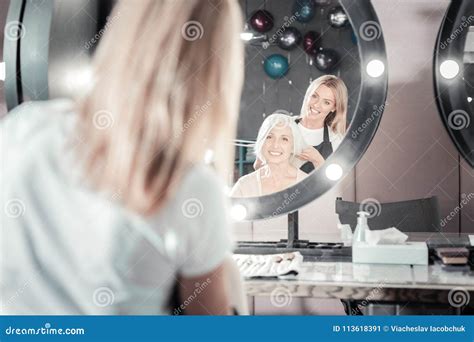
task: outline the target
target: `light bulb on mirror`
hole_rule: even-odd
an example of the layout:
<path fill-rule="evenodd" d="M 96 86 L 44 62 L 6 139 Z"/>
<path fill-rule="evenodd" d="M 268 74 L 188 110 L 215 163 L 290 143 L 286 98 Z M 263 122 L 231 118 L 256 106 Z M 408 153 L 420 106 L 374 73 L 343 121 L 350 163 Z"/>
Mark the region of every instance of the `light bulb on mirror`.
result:
<path fill-rule="evenodd" d="M 367 64 L 366 69 L 368 75 L 374 78 L 380 77 L 384 72 L 385 70 L 385 66 L 383 62 L 379 60 L 375 59 L 376 60 L 372 60 Z"/>
<path fill-rule="evenodd" d="M 236 204 L 232 206 L 230 212 L 231 218 L 235 221 L 242 221 L 246 218 L 247 214 L 247 210 L 246 207 L 241 204 Z"/>
<path fill-rule="evenodd" d="M 443 78 L 448 79 L 452 79 L 456 77 L 459 74 L 460 68 L 459 64 L 456 61 L 452 60 L 447 60 L 443 62 L 442 62 L 440 66 L 440 73 Z"/>
<path fill-rule="evenodd" d="M 325 171 L 327 178 L 333 181 L 337 181 L 338 180 L 342 177 L 343 173 L 343 171 L 342 167 L 338 164 L 331 164 L 327 166 Z"/>

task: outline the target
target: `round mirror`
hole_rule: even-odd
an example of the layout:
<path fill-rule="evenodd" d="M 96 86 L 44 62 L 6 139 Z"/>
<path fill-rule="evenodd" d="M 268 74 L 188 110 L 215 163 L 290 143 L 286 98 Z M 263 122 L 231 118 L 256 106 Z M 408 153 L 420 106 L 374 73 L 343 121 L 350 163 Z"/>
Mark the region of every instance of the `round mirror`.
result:
<path fill-rule="evenodd" d="M 473 101 L 474 95 L 474 2 L 467 0 L 461 1 L 452 1 L 442 22 L 435 48 L 434 70 L 435 92 L 439 113 L 448 132 L 459 152 L 471 167 L 474 167 L 474 133 L 473 122 L 474 105 Z"/>
<path fill-rule="evenodd" d="M 4 38 L 4 59 L 6 67 L 5 92 L 7 106 L 10 110 L 25 101 L 32 100 L 44 100 L 61 97 L 71 97 L 85 90 L 91 81 L 90 59 L 108 23 L 115 19 L 108 16 L 115 2 L 114 0 L 96 1 L 81 0 L 71 1 L 56 1 L 52 0 L 34 1 L 19 0 L 10 2 Z"/>
<path fill-rule="evenodd" d="M 386 54 L 382 30 L 370 1 L 342 0 L 338 1 L 275 0 L 261 3 L 241 1 L 247 21 L 242 37 L 246 42 L 246 76 L 241 106 L 234 177 L 235 184 L 230 193 L 233 203 L 232 211 L 236 220 L 252 220 L 269 218 L 293 212 L 319 197 L 350 172 L 365 152 L 375 134 L 384 109 L 387 90 Z"/>

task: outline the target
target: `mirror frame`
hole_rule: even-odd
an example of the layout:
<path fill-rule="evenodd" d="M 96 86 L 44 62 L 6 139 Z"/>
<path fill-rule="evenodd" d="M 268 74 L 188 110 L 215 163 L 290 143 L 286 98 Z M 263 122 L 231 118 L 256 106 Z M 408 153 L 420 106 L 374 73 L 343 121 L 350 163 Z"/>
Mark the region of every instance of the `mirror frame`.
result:
<path fill-rule="evenodd" d="M 326 160 L 325 164 L 296 185 L 279 192 L 259 197 L 231 198 L 233 218 L 240 221 L 249 221 L 273 218 L 293 212 L 315 200 L 329 190 L 350 172 L 362 157 L 369 146 L 378 128 L 385 106 L 388 84 L 387 57 L 382 29 L 375 11 L 370 0 L 339 0 L 348 17 L 352 28 L 356 35 L 360 59 L 361 83 L 358 100 L 352 116 L 352 121 L 344 138 L 337 150 Z M 366 71 L 368 63 L 373 60 L 380 60 L 385 66 L 384 72 L 378 77 L 370 77 Z M 330 180 L 326 174 L 335 168 L 343 172 L 338 179 Z"/>
<path fill-rule="evenodd" d="M 463 59 L 466 40 L 469 31 L 469 27 L 464 28 L 458 35 L 459 30 L 466 19 L 466 13 L 472 13 L 474 16 L 474 2 L 471 0 L 457 0 L 451 2 L 441 24 L 436 41 L 433 68 L 435 97 L 441 119 L 450 137 L 458 151 L 470 166 L 474 169 L 474 126 L 474 118 L 467 100 L 468 96 L 465 85 L 463 67 L 464 63 Z M 458 63 L 460 69 L 458 74 L 453 79 L 447 79 L 442 76 L 440 70 L 441 64 L 447 60 L 452 60 Z M 457 127 L 456 118 L 463 120 L 468 120 L 466 127 Z M 455 39 L 450 38 L 454 35 Z"/>
<path fill-rule="evenodd" d="M 5 63 L 5 71 L 6 75 L 4 83 L 5 102 L 9 111 L 23 102 L 23 97 L 21 81 L 20 55 L 19 42 L 21 39 L 23 18 L 26 4 L 25 0 L 10 1 L 6 22 L 3 44 L 3 60 Z M 10 32 L 17 34 L 16 38 L 9 36 Z"/>

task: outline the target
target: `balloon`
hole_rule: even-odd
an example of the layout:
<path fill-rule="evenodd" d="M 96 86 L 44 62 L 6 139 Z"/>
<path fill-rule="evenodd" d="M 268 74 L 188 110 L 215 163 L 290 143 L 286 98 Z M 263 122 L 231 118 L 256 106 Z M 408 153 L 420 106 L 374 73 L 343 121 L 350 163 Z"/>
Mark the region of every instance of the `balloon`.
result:
<path fill-rule="evenodd" d="M 302 23 L 307 23 L 312 20 L 315 14 L 315 10 L 313 0 L 296 0 L 293 7 L 293 12 L 296 17 L 297 20 Z"/>
<path fill-rule="evenodd" d="M 357 41 L 357 37 L 354 31 L 352 31 L 351 34 L 351 40 L 353 43 L 353 44 L 357 45 L 358 39 Z"/>
<path fill-rule="evenodd" d="M 331 4 L 331 0 L 314 0 L 315 5 L 322 6 L 320 7 L 326 6 L 330 4 Z"/>
<path fill-rule="evenodd" d="M 301 42 L 302 40 L 302 36 L 298 29 L 297 29 L 293 27 L 287 27 L 283 32 L 277 39 L 277 44 L 281 49 L 286 50 L 292 50 L 298 46 Z"/>
<path fill-rule="evenodd" d="M 317 69 L 323 72 L 327 72 L 332 71 L 338 62 L 339 58 L 337 54 L 334 50 L 320 48 L 317 54 L 316 55 L 315 61 L 315 65 Z"/>
<path fill-rule="evenodd" d="M 336 28 L 340 28 L 347 25 L 348 23 L 348 17 L 341 6 L 337 6 L 335 7 L 329 11 L 328 15 L 328 19 L 331 26 Z"/>
<path fill-rule="evenodd" d="M 268 32 L 269 31 L 273 28 L 274 24 L 274 19 L 271 13 L 265 10 L 256 10 L 252 15 L 249 21 L 251 27 L 256 31 L 262 33 Z"/>
<path fill-rule="evenodd" d="M 303 42 L 303 46 L 306 53 L 312 56 L 314 56 L 317 54 L 320 42 L 320 38 L 321 38 L 320 34 L 314 31 L 309 31 L 304 35 Z"/>
<path fill-rule="evenodd" d="M 266 58 L 264 65 L 264 69 L 267 75 L 272 78 L 275 79 L 281 78 L 286 75 L 289 69 L 289 64 L 287 58 L 279 54 L 273 54 Z"/>

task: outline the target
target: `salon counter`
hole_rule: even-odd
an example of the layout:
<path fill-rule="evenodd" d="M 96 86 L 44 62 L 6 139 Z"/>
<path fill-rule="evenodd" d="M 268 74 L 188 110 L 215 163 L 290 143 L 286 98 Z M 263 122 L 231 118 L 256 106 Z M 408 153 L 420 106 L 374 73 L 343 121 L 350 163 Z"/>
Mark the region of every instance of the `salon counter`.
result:
<path fill-rule="evenodd" d="M 376 264 L 355 264 L 346 258 L 339 257 L 334 260 L 329 260 L 318 258 L 305 258 L 301 272 L 292 278 L 278 279 L 246 279 L 245 284 L 246 291 L 249 296 L 271 296 L 277 293 L 285 293 L 294 297 L 331 298 L 362 301 L 393 303 L 409 302 L 414 303 L 426 303 L 451 304 L 456 300 L 464 300 L 467 296 L 468 306 L 474 306 L 474 272 L 464 271 L 446 271 L 438 264 L 423 266 Z M 435 234 L 418 233 L 410 235 L 409 241 L 423 241 L 429 238 L 447 241 L 458 241 L 460 237 L 468 240 L 468 236 L 462 236 L 455 234 Z"/>
<path fill-rule="evenodd" d="M 251 296 L 271 296 L 274 291 L 284 291 L 294 297 L 329 298 L 394 302 L 408 301 L 426 303 L 449 303 L 448 295 L 451 290 L 459 288 L 470 293 L 474 299 L 474 275 L 467 272 L 451 272 L 443 271 L 440 265 L 420 266 L 363 264 L 355 264 L 348 262 L 303 262 L 302 273 L 290 279 L 249 279 L 244 282 L 247 294 Z"/>

